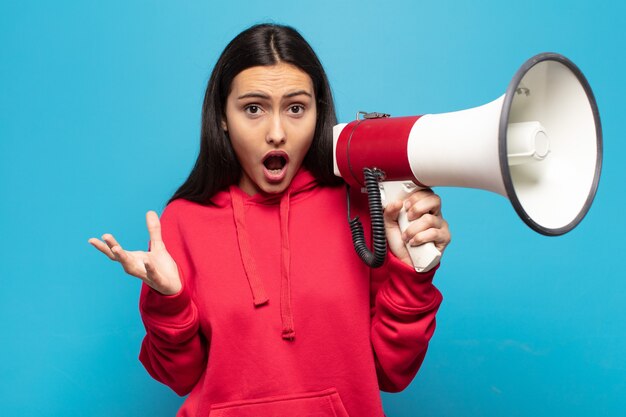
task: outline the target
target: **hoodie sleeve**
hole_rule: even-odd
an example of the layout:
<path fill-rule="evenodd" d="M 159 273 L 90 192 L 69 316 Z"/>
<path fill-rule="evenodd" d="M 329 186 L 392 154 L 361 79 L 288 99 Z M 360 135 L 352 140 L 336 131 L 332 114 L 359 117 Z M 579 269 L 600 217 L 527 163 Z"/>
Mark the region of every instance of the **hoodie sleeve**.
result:
<path fill-rule="evenodd" d="M 140 295 L 140 312 L 146 331 L 146 335 L 142 343 L 139 359 L 152 377 L 170 387 L 180 396 L 188 394 L 195 385 L 206 367 L 207 351 L 206 342 L 199 332 L 199 321 L 197 308 L 192 299 L 189 281 L 189 260 L 185 253 L 183 239 L 174 215 L 166 208 L 161 219 L 162 235 L 166 248 L 177 264 L 183 287 L 179 293 L 167 296 L 163 295 L 144 284 Z"/>
<path fill-rule="evenodd" d="M 418 273 L 389 252 L 384 267 L 372 270 L 372 304 L 371 339 L 375 358 L 378 381 L 381 390 L 389 392 L 399 392 L 406 388 L 414 378 L 425 356 L 429 342 L 435 330 L 435 316 L 443 297 L 432 283 L 436 268 L 426 273 Z"/>

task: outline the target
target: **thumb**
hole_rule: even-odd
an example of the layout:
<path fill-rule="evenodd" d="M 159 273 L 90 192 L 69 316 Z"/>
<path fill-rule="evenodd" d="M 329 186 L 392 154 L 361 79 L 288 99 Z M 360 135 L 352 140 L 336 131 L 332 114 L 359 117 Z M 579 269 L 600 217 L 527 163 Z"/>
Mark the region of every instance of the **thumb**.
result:
<path fill-rule="evenodd" d="M 152 211 L 148 211 L 146 214 L 146 223 L 149 234 L 151 244 L 154 245 L 160 243 L 162 240 L 161 230 L 161 226 L 159 218 L 156 212 Z"/>
<path fill-rule="evenodd" d="M 384 210 L 384 218 L 386 222 L 397 222 L 400 211 L 403 206 L 402 200 L 397 200 L 387 204 Z"/>

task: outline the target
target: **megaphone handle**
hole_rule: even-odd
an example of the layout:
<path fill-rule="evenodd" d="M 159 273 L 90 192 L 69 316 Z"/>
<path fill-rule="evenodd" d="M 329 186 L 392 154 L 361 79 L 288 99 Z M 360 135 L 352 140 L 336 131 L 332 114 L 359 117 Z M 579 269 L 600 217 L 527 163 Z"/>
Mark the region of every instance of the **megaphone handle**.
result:
<path fill-rule="evenodd" d="M 427 272 L 436 266 L 439 262 L 442 254 L 431 241 L 419 246 L 406 245 L 414 267 L 417 272 Z M 413 192 L 417 191 L 420 188 L 412 182 L 408 181 L 384 181 L 380 183 L 381 191 L 384 206 L 388 202 L 406 198 Z M 402 207 L 398 219 L 400 229 L 403 233 L 408 227 L 410 223 L 407 216 L 406 210 Z"/>
<path fill-rule="evenodd" d="M 439 262 L 442 254 L 435 246 L 433 242 L 429 242 L 418 246 L 413 246 L 405 244 L 411 258 L 414 267 L 417 272 L 427 272 L 436 266 Z M 399 215 L 398 221 L 401 231 L 404 232 L 408 227 L 410 223 L 407 216 L 406 210 L 403 207 Z"/>

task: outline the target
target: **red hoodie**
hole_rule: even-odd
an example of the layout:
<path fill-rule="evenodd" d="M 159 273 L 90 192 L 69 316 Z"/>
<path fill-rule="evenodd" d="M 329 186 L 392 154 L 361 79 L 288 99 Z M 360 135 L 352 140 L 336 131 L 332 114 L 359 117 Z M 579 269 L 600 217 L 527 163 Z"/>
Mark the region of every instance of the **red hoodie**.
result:
<path fill-rule="evenodd" d="M 142 345 L 140 360 L 152 376 L 170 387 L 180 395 L 190 394 L 179 411 L 178 416 L 289 416 L 382 417 L 383 413 L 379 390 L 400 391 L 410 383 L 422 362 L 435 327 L 435 314 L 441 301 L 441 293 L 431 284 L 434 272 L 419 274 L 389 253 L 383 268 L 371 270 L 356 256 L 347 222 L 345 187 L 320 187 L 309 172 L 301 169 L 286 191 L 278 195 L 257 194 L 251 197 L 235 186 L 214 196 L 211 205 L 202 205 L 178 199 L 167 206 L 161 218 L 163 241 L 179 268 L 184 288 L 176 295 L 164 296 L 144 285 L 141 296 L 140 309 L 147 333 Z"/>

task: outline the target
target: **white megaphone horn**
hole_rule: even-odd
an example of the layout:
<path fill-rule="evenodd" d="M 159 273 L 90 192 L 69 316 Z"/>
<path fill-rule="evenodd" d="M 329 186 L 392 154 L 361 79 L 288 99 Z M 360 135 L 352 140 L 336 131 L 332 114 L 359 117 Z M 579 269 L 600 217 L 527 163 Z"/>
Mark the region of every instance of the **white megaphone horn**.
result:
<path fill-rule="evenodd" d="M 350 123 L 339 124 L 334 127 L 334 172 L 352 186 L 369 188 L 370 208 L 381 198 L 383 203 L 405 197 L 418 187 L 449 186 L 474 188 L 488 190 L 507 197 L 522 220 L 535 231 L 548 236 L 562 235 L 578 225 L 590 208 L 598 186 L 602 161 L 602 137 L 599 113 L 591 88 L 579 68 L 564 56 L 553 53 L 542 53 L 527 60 L 515 74 L 504 95 L 485 105 L 456 112 L 406 117 L 390 117 L 380 113 L 367 114 Z M 370 266 L 381 266 L 386 249 L 381 209 L 372 214 L 374 254 L 364 247 L 364 238 L 354 238 L 358 253 Z M 440 253 L 432 243 L 414 247 L 408 246 L 415 269 L 420 272 L 428 271 L 439 262 Z M 399 221 L 402 232 L 408 227 L 407 213 L 401 213 Z"/>

